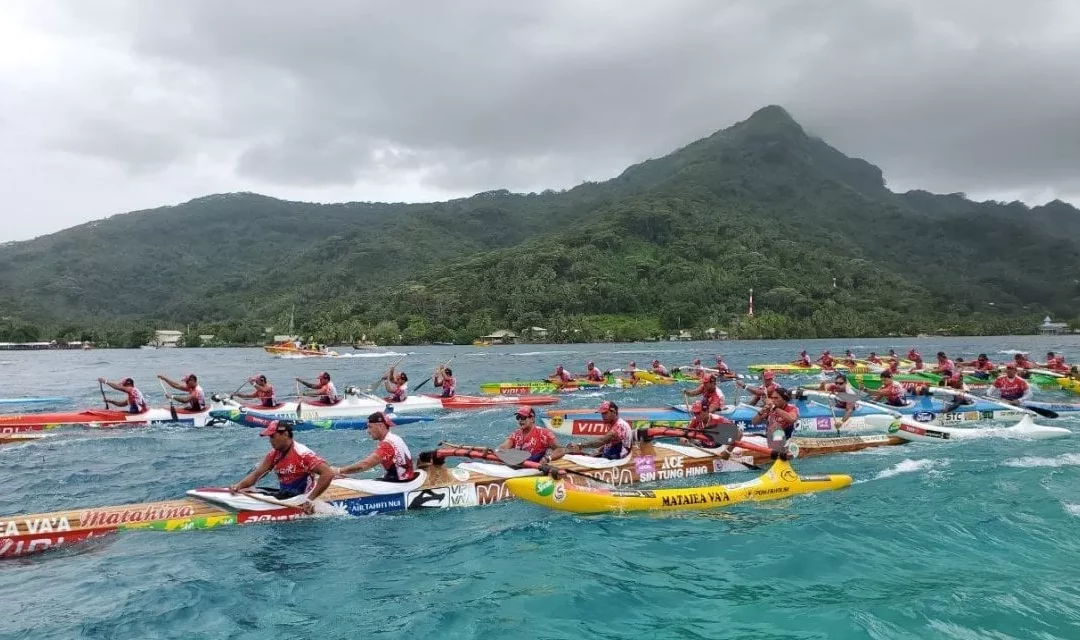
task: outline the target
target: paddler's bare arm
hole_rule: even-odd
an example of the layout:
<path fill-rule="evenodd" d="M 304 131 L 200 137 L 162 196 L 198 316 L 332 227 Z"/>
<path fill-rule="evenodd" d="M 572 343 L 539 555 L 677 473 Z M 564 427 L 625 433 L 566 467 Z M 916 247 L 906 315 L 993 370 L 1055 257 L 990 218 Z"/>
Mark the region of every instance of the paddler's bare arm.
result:
<path fill-rule="evenodd" d="M 320 496 L 330 485 L 335 475 L 331 467 L 324 462 L 314 468 L 313 471 L 318 474 L 318 480 L 311 492 L 307 494 L 308 500 L 314 500 Z"/>
<path fill-rule="evenodd" d="M 103 378 L 99 378 L 98 381 L 115 390 L 123 392 L 126 392 L 124 388 L 120 385 L 116 383 L 107 380 Z"/>
<path fill-rule="evenodd" d="M 568 445 L 567 449 L 575 449 L 579 450 L 585 448 L 598 448 L 610 443 L 618 440 L 619 438 L 618 434 L 611 430 L 608 434 L 600 438 L 579 443 L 573 443 Z"/>
<path fill-rule="evenodd" d="M 158 378 L 168 385 L 178 390 L 186 390 L 186 386 L 174 381 L 163 375 L 158 374 Z"/>
<path fill-rule="evenodd" d="M 253 485 L 264 475 L 270 471 L 272 465 L 269 461 L 263 460 L 258 466 L 240 481 L 229 488 L 233 491 L 238 491 Z"/>
<path fill-rule="evenodd" d="M 380 458 L 376 451 L 367 457 L 357 462 L 332 470 L 337 475 L 343 476 L 359 472 L 366 471 L 374 467 L 380 463 Z"/>

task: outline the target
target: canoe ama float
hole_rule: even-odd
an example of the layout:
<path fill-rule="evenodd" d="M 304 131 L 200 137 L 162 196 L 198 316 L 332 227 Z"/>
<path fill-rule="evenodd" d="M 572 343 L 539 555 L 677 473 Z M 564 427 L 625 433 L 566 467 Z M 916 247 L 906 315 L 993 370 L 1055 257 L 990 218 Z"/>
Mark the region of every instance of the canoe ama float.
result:
<path fill-rule="evenodd" d="M 828 475 L 799 476 L 785 460 L 776 460 L 770 469 L 754 480 L 737 484 L 657 490 L 628 490 L 613 488 L 599 488 L 575 485 L 562 479 L 554 480 L 550 477 L 520 478 L 507 480 L 506 487 L 518 498 L 555 510 L 587 514 L 652 510 L 696 510 L 727 507 L 744 502 L 776 500 L 796 495 L 841 489 L 850 486 L 852 479 L 849 475 L 832 474 Z"/>

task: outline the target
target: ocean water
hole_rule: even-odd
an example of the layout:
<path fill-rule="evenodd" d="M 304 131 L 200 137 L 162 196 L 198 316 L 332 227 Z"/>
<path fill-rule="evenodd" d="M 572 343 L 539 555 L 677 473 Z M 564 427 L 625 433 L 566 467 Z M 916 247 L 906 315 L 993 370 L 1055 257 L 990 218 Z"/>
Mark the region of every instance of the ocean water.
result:
<path fill-rule="evenodd" d="M 178 533 L 127 532 L 66 551 L 0 562 L 0 638 L 592 638 L 1080 638 L 1080 446 L 1080 419 L 1054 421 L 1077 431 L 1077 438 L 1045 442 L 987 439 L 959 443 L 915 444 L 796 462 L 798 471 L 850 473 L 857 482 L 847 490 L 715 511 L 580 517 L 513 502 L 484 507 L 356 518 L 332 518 Z M 268 448 L 255 430 L 238 427 L 196 429 L 177 426 L 103 431 L 73 429 L 36 444 L 0 447 L 0 516 L 175 498 L 191 487 L 229 484 L 242 477 Z M 132 376 L 156 403 L 162 399 L 153 375 L 197 372 L 207 391 L 231 391 L 253 373 L 265 373 L 287 394 L 296 375 L 310 379 L 326 368 L 339 384 L 370 384 L 396 357 L 367 353 L 340 359 L 277 359 L 253 349 L 0 353 L 1 397 L 67 395 L 74 407 L 100 404 L 96 378 Z M 791 360 L 799 349 L 907 350 L 908 340 L 845 340 L 490 347 L 397 347 L 414 383 L 451 354 L 461 393 L 475 392 L 480 381 L 539 378 L 561 363 L 576 372 L 591 358 L 603 369 L 659 358 L 671 367 L 721 352 L 732 366 Z M 495 444 L 516 426 L 508 408 L 442 415 L 439 420 L 399 429 L 415 453 L 445 441 Z M 1072 362 L 1080 358 L 1078 337 L 920 338 L 921 353 L 978 354 L 1004 360 L 1012 350 L 1064 351 Z M 336 464 L 351 462 L 372 451 L 366 432 L 298 433 L 300 440 Z M 677 389 L 655 388 L 567 396 L 562 406 L 594 406 L 604 396 L 627 406 L 678 402 Z M 693 478 L 695 484 L 746 481 L 748 473 Z"/>

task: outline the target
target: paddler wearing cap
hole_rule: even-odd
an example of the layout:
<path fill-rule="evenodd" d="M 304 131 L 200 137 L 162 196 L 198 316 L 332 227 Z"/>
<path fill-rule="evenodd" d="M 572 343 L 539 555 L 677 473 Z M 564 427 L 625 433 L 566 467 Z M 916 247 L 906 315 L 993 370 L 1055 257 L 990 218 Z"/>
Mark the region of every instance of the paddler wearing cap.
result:
<path fill-rule="evenodd" d="M 807 351 L 801 350 L 799 355 L 797 359 L 791 362 L 791 364 L 797 367 L 808 368 L 814 366 L 810 359 Z"/>
<path fill-rule="evenodd" d="M 1019 377 L 1017 365 L 1010 363 L 1005 366 L 1005 375 L 996 378 L 988 391 L 988 395 L 998 397 L 1004 401 L 1016 404 L 1030 399 L 1033 392 L 1031 386 L 1023 378 Z"/>
<path fill-rule="evenodd" d="M 529 461 L 536 462 L 545 462 L 561 458 L 565 452 L 560 446 L 553 432 L 541 426 L 535 425 L 535 410 L 531 407 L 524 406 L 518 408 L 514 413 L 519 427 L 499 445 L 498 449 L 503 450 L 517 449 L 530 453 Z"/>
<path fill-rule="evenodd" d="M 198 383 L 197 376 L 192 373 L 184 376 L 180 382 L 176 382 L 161 374 L 157 376 L 160 380 L 171 387 L 178 390 L 188 392 L 184 395 L 166 393 L 166 398 L 185 404 L 188 411 L 203 411 L 206 407 L 206 403 L 204 391 Z"/>
<path fill-rule="evenodd" d="M 831 382 L 822 382 L 819 386 L 819 390 L 832 394 L 843 394 L 854 395 L 855 390 L 849 383 L 846 373 L 838 371 Z M 843 409 L 845 412 L 840 424 L 842 426 L 849 420 L 856 407 L 856 402 L 847 402 L 840 400 L 834 400 L 834 406 L 839 409 Z"/>
<path fill-rule="evenodd" d="M 556 366 L 554 373 L 548 377 L 548 381 L 556 384 L 557 390 L 561 390 L 574 380 L 574 376 L 570 372 L 566 370 L 562 364 Z"/>
<path fill-rule="evenodd" d="M 274 471 L 278 477 L 279 489 L 273 494 L 277 499 L 282 500 L 305 494 L 308 501 L 300 507 L 307 513 L 311 513 L 315 510 L 311 503 L 329 487 L 334 477 L 333 471 L 323 459 L 303 444 L 294 441 L 292 428 L 289 422 L 275 419 L 259 435 L 270 438 L 271 450 L 254 470 L 229 489 L 233 491 L 239 491 L 252 486 L 269 471 Z"/>
<path fill-rule="evenodd" d="M 762 374 L 763 384 L 759 386 L 749 386 L 741 381 L 736 381 L 736 385 L 746 390 L 751 394 L 751 400 L 747 403 L 754 407 L 760 402 L 765 403 L 770 392 L 780 386 L 775 381 L 775 371 L 767 370 Z"/>
<path fill-rule="evenodd" d="M 441 389 L 441 398 L 451 398 L 455 396 L 456 392 L 456 380 L 451 369 L 444 364 L 440 364 L 433 376 L 433 386 Z"/>
<path fill-rule="evenodd" d="M 408 375 L 404 372 L 395 372 L 395 368 L 392 366 L 385 378 L 384 387 L 391 395 L 385 399 L 389 402 L 402 402 L 406 400 L 408 395 Z"/>
<path fill-rule="evenodd" d="M 236 392 L 229 396 L 247 399 L 255 399 L 259 400 L 262 407 L 273 408 L 277 406 L 274 387 L 268 382 L 267 375 L 261 374 L 249 378 L 248 382 L 253 385 L 254 392 L 250 393 Z"/>
<path fill-rule="evenodd" d="M 368 456 L 354 463 L 332 470 L 338 477 L 368 470 L 380 465 L 385 469 L 385 473 L 379 480 L 385 482 L 408 482 L 416 478 L 417 474 L 411 453 L 403 439 L 395 433 L 389 432 L 393 422 L 382 412 L 377 412 L 368 416 L 368 432 L 372 439 L 378 442 L 374 451 Z"/>
<path fill-rule="evenodd" d="M 309 382 L 297 377 L 296 382 L 312 390 L 301 392 L 300 396 L 309 397 L 318 397 L 321 404 L 328 405 L 333 405 L 340 401 L 341 397 L 338 393 L 329 373 L 325 371 L 320 374 L 316 382 Z"/>
<path fill-rule="evenodd" d="M 665 377 L 671 377 L 671 376 L 667 368 L 662 364 L 660 360 L 654 359 L 651 363 L 651 372 L 658 376 Z"/>
<path fill-rule="evenodd" d="M 717 386 L 718 375 L 714 373 L 706 373 L 697 387 L 692 390 L 683 390 L 684 399 L 697 396 L 701 396 L 703 403 L 707 407 L 709 411 L 718 411 L 722 409 L 726 400 Z"/>
<path fill-rule="evenodd" d="M 127 395 L 124 400 L 117 400 L 109 398 L 105 398 L 106 406 L 127 407 L 129 413 L 134 414 L 142 413 L 148 411 L 148 405 L 142 393 L 136 386 L 132 378 L 128 377 L 118 383 L 110 381 L 104 378 L 98 378 L 98 382 Z"/>
<path fill-rule="evenodd" d="M 603 458 L 615 460 L 625 458 L 632 450 L 634 433 L 628 422 L 618 415 L 619 408 L 614 402 L 604 401 L 599 405 L 598 409 L 604 423 L 608 428 L 607 433 L 602 437 L 584 442 L 571 444 L 567 446 L 567 451 L 573 453 L 579 453 L 584 449 L 599 449 L 598 455 Z"/>

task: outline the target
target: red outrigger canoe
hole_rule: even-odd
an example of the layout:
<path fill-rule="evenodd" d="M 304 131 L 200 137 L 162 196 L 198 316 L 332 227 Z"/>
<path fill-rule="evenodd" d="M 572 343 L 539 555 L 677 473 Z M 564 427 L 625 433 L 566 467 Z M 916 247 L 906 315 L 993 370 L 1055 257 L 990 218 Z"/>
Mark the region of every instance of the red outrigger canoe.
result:
<path fill-rule="evenodd" d="M 438 395 L 428 394 L 429 397 L 441 399 L 444 409 L 476 409 L 506 405 L 538 406 L 555 404 L 559 401 L 558 397 L 550 395 L 533 395 L 479 396 L 457 395 L 450 398 L 442 398 Z"/>

